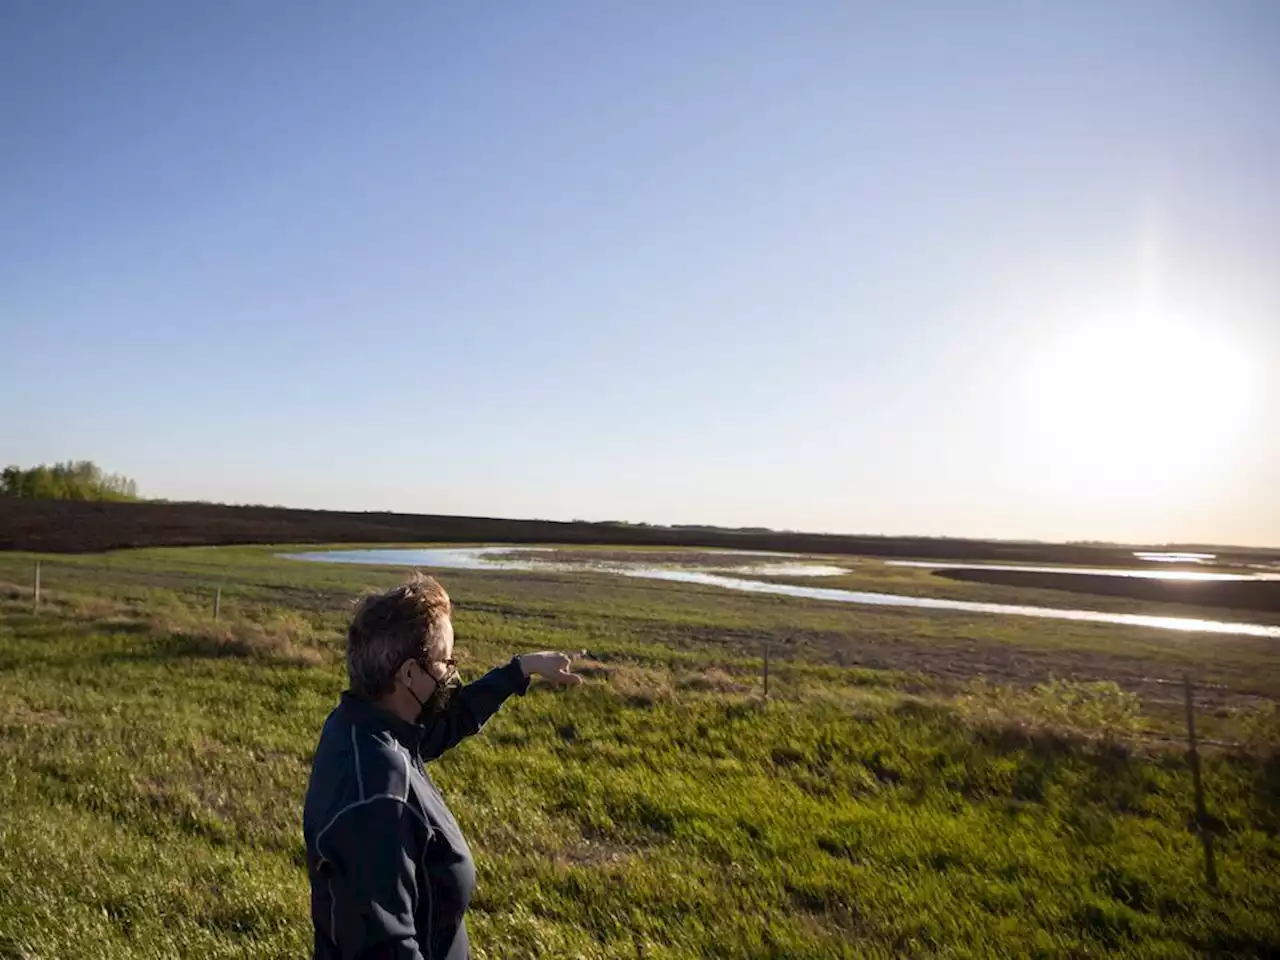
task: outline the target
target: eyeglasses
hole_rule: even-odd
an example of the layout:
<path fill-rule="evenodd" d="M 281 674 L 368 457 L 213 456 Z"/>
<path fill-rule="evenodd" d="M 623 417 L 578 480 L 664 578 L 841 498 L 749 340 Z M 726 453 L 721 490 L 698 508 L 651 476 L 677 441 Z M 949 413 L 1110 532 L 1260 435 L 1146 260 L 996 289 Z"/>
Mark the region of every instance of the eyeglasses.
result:
<path fill-rule="evenodd" d="M 447 677 L 451 674 L 457 672 L 457 658 L 451 658 L 439 660 L 431 660 L 422 655 L 413 658 L 416 663 L 426 672 L 430 675 L 429 667 L 433 664 L 440 664 L 447 667 L 443 677 Z"/>

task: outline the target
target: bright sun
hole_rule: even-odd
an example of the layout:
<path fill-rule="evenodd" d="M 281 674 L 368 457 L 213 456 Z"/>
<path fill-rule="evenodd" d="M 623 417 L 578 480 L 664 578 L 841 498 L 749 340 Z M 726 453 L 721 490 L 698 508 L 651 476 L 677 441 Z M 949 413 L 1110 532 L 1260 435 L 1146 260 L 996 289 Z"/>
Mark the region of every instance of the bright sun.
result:
<path fill-rule="evenodd" d="M 1141 496 L 1164 497 L 1190 493 L 1205 480 L 1221 474 L 1247 432 L 1252 411 L 1254 363 L 1241 344 L 1220 326 L 1163 316 L 1141 314 L 1065 327 L 1050 337 L 1024 367 L 1016 412 L 1020 445 L 1037 484 L 1090 499 L 1129 499 Z"/>

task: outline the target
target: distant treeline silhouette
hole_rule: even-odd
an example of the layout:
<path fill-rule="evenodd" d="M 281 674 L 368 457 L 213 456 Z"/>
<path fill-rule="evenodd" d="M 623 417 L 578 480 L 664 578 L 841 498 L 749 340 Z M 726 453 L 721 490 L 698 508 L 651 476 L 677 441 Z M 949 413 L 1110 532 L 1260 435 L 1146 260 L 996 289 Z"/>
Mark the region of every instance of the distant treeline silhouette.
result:
<path fill-rule="evenodd" d="M 44 464 L 26 469 L 16 466 L 7 466 L 0 474 L 0 495 L 28 499 L 43 499 L 89 501 L 131 501 L 139 499 L 135 480 L 122 475 L 106 473 L 92 461 L 69 461 L 48 466 Z"/>

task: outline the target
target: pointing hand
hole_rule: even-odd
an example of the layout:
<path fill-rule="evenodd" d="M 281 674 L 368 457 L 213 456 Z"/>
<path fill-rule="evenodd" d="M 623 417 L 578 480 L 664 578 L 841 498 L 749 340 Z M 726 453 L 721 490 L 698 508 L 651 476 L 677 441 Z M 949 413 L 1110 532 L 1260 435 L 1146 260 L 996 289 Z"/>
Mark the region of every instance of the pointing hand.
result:
<path fill-rule="evenodd" d="M 573 660 L 562 652 L 546 651 L 518 656 L 518 661 L 526 677 L 541 676 L 556 685 L 576 685 L 583 682 L 583 678 L 569 671 Z"/>

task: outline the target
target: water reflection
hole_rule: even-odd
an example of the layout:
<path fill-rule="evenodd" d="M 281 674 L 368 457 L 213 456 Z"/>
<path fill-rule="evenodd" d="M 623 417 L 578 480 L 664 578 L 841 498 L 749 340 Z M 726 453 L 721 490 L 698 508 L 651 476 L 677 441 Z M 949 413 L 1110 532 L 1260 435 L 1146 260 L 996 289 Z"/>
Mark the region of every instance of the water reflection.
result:
<path fill-rule="evenodd" d="M 680 569 L 647 566 L 642 561 L 593 564 L 510 559 L 514 555 L 533 550 L 548 552 L 554 549 L 500 546 L 471 547 L 351 550 L 328 551 L 282 555 L 290 559 L 324 562 L 428 567 L 441 569 L 546 571 L 551 572 L 602 572 L 636 578 L 681 582 L 748 592 L 845 603 L 1016 616 L 1145 627 L 1168 630 L 1280 639 L 1280 626 L 1171 617 L 915 597 L 745 579 L 718 571 L 724 568 Z M 734 566 L 733 571 L 754 570 L 756 576 L 783 565 L 766 563 L 755 566 Z M 827 569 L 846 572 L 844 568 L 831 566 Z"/>
<path fill-rule="evenodd" d="M 1208 581 L 1219 582 L 1273 580 L 1280 580 L 1280 576 L 1263 574 L 1236 574 L 1219 572 L 1148 569 L 1069 567 L 1059 566 L 1004 565 L 981 563 L 963 563 L 920 561 L 886 561 L 886 565 L 945 570 L 981 570 L 1027 572 L 1103 576 L 1122 578 L 1153 579 L 1175 581 Z"/>
<path fill-rule="evenodd" d="M 1200 564 L 1211 562 L 1217 558 L 1217 554 L 1202 553 L 1134 551 L 1133 556 L 1140 560 L 1152 562 Z"/>

